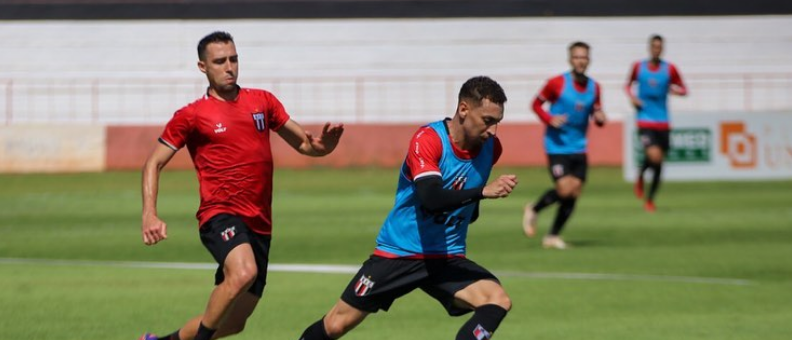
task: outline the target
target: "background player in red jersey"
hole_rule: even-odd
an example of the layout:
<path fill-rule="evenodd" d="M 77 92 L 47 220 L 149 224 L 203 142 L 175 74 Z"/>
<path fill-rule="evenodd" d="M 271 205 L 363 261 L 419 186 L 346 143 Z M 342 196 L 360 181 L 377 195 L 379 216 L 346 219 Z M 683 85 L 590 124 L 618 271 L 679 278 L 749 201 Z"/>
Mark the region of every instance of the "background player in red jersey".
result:
<path fill-rule="evenodd" d="M 557 202 L 560 204 L 552 227 L 542 242 L 545 248 L 565 249 L 567 245 L 559 235 L 574 209 L 576 201 L 581 193 L 587 172 L 587 130 L 591 119 L 600 127 L 605 123 L 606 117 L 602 109 L 599 84 L 585 74 L 589 63 L 590 46 L 583 42 L 574 42 L 568 47 L 569 55 L 570 71 L 550 79 L 534 101 L 533 109 L 546 126 L 544 144 L 548 159 L 550 174 L 556 185 L 547 191 L 533 204 L 527 204 L 524 211 L 523 226 L 525 234 L 531 238 L 535 234 L 537 215 L 542 209 Z M 548 112 L 542 106 L 546 102 L 552 103 Z"/>
<path fill-rule="evenodd" d="M 179 149 L 187 145 L 198 175 L 201 201 L 197 214 L 201 241 L 219 264 L 215 277 L 216 284 L 204 313 L 190 320 L 180 329 L 164 338 L 145 333 L 141 338 L 145 340 L 182 339 L 208 340 L 238 333 L 244 328 L 247 318 L 252 314 L 262 294 L 266 281 L 266 274 L 271 231 L 271 213 L 273 164 L 269 138 L 270 130 L 277 132 L 287 143 L 300 153 L 311 156 L 323 156 L 333 152 L 344 130 L 343 126 L 326 123 L 320 136 L 315 137 L 290 118 L 277 98 L 267 91 L 243 88 L 237 86 L 238 68 L 238 57 L 233 39 L 227 32 L 213 32 L 198 43 L 198 67 L 207 77 L 210 86 L 203 97 L 177 111 L 166 127 L 143 169 L 142 194 L 143 198 L 142 235 L 145 245 L 154 245 L 167 238 L 167 225 L 157 217 L 156 203 L 160 172 Z"/>
<path fill-rule="evenodd" d="M 644 206 L 645 210 L 651 212 L 655 211 L 654 197 L 660 185 L 663 160 L 670 147 L 670 122 L 667 102 L 669 94 L 687 96 L 687 90 L 677 69 L 674 65 L 661 59 L 663 48 L 663 37 L 654 34 L 649 41 L 650 59 L 634 62 L 625 89 L 633 105 L 637 111 L 637 120 L 638 132 L 644 151 L 644 160 L 634 187 L 635 195 L 640 199 L 646 199 Z M 653 177 L 649 193 L 644 198 L 644 174 L 650 167 L 653 171 Z M 637 84 L 637 94 L 633 93 L 633 84 Z"/>

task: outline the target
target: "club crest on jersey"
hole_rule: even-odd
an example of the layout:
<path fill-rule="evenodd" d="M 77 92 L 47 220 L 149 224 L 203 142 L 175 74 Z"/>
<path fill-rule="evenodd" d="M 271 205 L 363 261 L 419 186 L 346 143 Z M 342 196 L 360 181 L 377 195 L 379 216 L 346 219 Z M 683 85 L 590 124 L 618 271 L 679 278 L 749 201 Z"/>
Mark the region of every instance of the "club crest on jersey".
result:
<path fill-rule="evenodd" d="M 220 233 L 222 240 L 226 242 L 233 238 L 236 234 L 236 231 L 235 226 L 233 226 L 226 229 Z"/>
<path fill-rule="evenodd" d="M 358 281 L 354 289 L 356 295 L 361 297 L 367 294 L 374 288 L 375 282 L 371 280 L 371 276 L 367 277 L 363 274 Z"/>
<path fill-rule="evenodd" d="M 492 334 L 485 329 L 479 324 L 474 330 L 473 333 L 474 337 L 478 340 L 486 340 L 491 338 Z"/>
<path fill-rule="evenodd" d="M 257 131 L 262 132 L 266 130 L 265 114 L 263 113 L 255 113 L 252 115 Z"/>
<path fill-rule="evenodd" d="M 464 187 L 466 183 L 467 179 L 468 178 L 463 176 L 459 176 L 455 178 L 453 183 L 452 184 L 452 189 L 457 190 L 462 190 Z"/>
<path fill-rule="evenodd" d="M 651 78 L 648 81 L 648 85 L 651 87 L 658 87 L 659 83 L 657 79 Z"/>
<path fill-rule="evenodd" d="M 216 125 L 216 129 L 214 129 L 214 132 L 217 134 L 225 132 L 227 129 L 228 128 L 222 125 L 224 124 L 220 123 L 217 123 Z"/>
<path fill-rule="evenodd" d="M 585 105 L 583 102 L 579 101 L 578 100 L 575 104 L 575 111 L 580 112 L 584 111 Z"/>

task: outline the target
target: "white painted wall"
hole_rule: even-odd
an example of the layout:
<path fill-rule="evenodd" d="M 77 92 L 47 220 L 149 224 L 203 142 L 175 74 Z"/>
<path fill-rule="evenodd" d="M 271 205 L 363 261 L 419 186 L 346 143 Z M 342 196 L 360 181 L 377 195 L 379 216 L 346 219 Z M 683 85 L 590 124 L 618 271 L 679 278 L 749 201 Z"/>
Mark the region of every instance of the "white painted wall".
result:
<path fill-rule="evenodd" d="M 566 47 L 572 40 L 583 40 L 593 45 L 590 74 L 604 84 L 605 107 L 616 119 L 631 112 L 621 88 L 631 62 L 646 56 L 647 37 L 654 32 L 666 37 L 666 58 L 677 64 L 691 87 L 691 98 L 672 100 L 677 111 L 702 112 L 735 109 L 792 110 L 792 16 L 755 16 L 747 17 L 574 18 L 311 20 L 77 21 L 0 21 L 0 39 L 4 46 L 0 55 L 0 117 L 11 123 L 65 121 L 109 123 L 162 123 L 174 110 L 201 94 L 204 79 L 195 66 L 197 41 L 212 30 L 226 30 L 234 35 L 241 58 L 241 85 L 269 87 L 279 95 L 293 114 L 303 117 L 302 121 L 340 120 L 349 121 L 424 121 L 450 109 L 457 87 L 469 76 L 485 74 L 502 81 L 510 99 L 508 109 L 516 120 L 534 119 L 528 111 L 528 103 L 547 77 L 567 70 Z M 320 77 L 325 80 L 298 81 L 300 77 Z M 767 79 L 766 74 L 781 76 L 777 79 Z"/>

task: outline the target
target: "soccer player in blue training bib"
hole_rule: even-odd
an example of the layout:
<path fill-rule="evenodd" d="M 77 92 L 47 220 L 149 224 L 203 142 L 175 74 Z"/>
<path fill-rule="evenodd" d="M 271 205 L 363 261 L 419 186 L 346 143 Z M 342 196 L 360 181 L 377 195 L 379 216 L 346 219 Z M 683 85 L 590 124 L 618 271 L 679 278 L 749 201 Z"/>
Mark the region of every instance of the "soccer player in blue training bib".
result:
<path fill-rule="evenodd" d="M 523 218 L 523 228 L 526 235 L 530 237 L 535 236 L 537 213 L 556 202 L 560 203 L 551 229 L 542 242 L 544 248 L 567 249 L 567 244 L 560 236 L 561 232 L 572 213 L 586 179 L 587 167 L 587 131 L 591 118 L 599 127 L 605 123 L 606 117 L 601 107 L 600 85 L 585 74 L 590 61 L 589 56 L 590 46 L 583 42 L 574 42 L 569 47 L 569 61 L 572 67 L 570 71 L 550 79 L 534 101 L 533 109 L 540 119 L 546 126 L 544 144 L 548 159 L 550 174 L 556 185 L 544 193 L 535 203 L 526 205 Z M 551 103 L 549 113 L 541 106 L 547 101 Z"/>
<path fill-rule="evenodd" d="M 494 275 L 466 257 L 466 239 L 468 227 L 478 216 L 480 200 L 507 197 L 518 183 L 515 175 L 502 175 L 487 184 L 492 168 L 501 154 L 500 142 L 495 135 L 498 124 L 503 118 L 506 96 L 500 85 L 490 78 L 481 76 L 468 79 L 461 88 L 455 116 L 422 127 L 414 134 L 399 175 L 395 204 L 381 227 L 374 252 L 352 279 L 337 302 L 324 317 L 305 329 L 300 340 L 319 340 L 338 339 L 362 322 L 369 314 L 388 309 L 396 299 L 418 288 L 440 302 L 451 316 L 460 316 L 473 311 L 473 316 L 461 327 L 456 336 L 457 340 L 489 340 L 511 307 L 510 299 Z"/>
<path fill-rule="evenodd" d="M 683 96 L 687 95 L 687 90 L 677 69 L 674 65 L 660 58 L 663 51 L 663 37 L 654 34 L 650 39 L 649 44 L 650 59 L 645 60 L 634 63 L 625 88 L 633 106 L 637 109 L 637 120 L 638 134 L 644 150 L 644 160 L 634 187 L 634 193 L 640 199 L 645 199 L 644 208 L 648 213 L 656 210 L 654 199 L 660 184 L 663 160 L 670 147 L 669 131 L 670 127 L 667 103 L 669 94 Z M 644 196 L 644 174 L 647 169 L 652 169 L 653 175 L 648 195 Z M 637 96 L 633 91 L 633 86 L 637 82 Z"/>

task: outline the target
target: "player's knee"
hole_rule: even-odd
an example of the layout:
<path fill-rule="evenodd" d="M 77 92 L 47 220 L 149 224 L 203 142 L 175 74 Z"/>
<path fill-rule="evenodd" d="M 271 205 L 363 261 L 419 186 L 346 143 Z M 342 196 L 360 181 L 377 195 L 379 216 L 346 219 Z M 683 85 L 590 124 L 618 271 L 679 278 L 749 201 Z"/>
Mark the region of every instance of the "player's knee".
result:
<path fill-rule="evenodd" d="M 579 184 L 569 183 L 570 184 L 559 186 L 557 189 L 558 197 L 563 200 L 576 198 L 580 194 L 581 189 Z"/>
<path fill-rule="evenodd" d="M 556 188 L 556 192 L 558 196 L 560 199 L 564 199 L 571 195 L 572 190 L 571 189 L 569 185 L 557 185 Z"/>
<path fill-rule="evenodd" d="M 663 151 L 658 148 L 650 148 L 647 152 L 646 156 L 650 163 L 657 164 L 662 162 L 663 160 Z"/>
<path fill-rule="evenodd" d="M 512 302 L 510 298 L 506 292 L 502 288 L 495 291 L 494 294 L 490 295 L 488 300 L 489 300 L 487 304 L 492 304 L 497 305 L 504 309 L 508 312 L 512 307 Z"/>
<path fill-rule="evenodd" d="M 235 290 L 242 291 L 246 290 L 255 282 L 258 272 L 256 266 L 243 266 L 231 272 L 227 277 L 228 282 L 233 286 Z"/>
<path fill-rule="evenodd" d="M 491 303 L 497 305 L 507 311 L 509 311 L 512 307 L 512 302 L 509 296 L 505 294 L 504 294 L 500 296 L 499 296 L 492 301 Z"/>
<path fill-rule="evenodd" d="M 342 317 L 327 315 L 324 319 L 324 325 L 326 334 L 330 337 L 334 339 L 338 339 L 349 331 L 352 327 L 352 325 L 347 323 Z"/>

